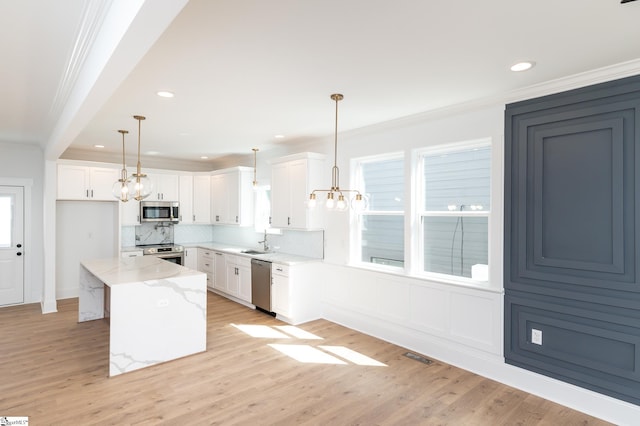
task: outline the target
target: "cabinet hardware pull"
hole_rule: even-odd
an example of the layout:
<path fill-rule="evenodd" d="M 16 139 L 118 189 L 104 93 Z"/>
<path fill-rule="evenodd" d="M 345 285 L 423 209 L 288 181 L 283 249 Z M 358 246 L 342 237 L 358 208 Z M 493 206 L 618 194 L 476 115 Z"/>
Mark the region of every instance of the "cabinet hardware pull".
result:
<path fill-rule="evenodd" d="M 290 225 L 291 224 L 290 217 L 288 217 L 288 225 Z"/>
<path fill-rule="evenodd" d="M 196 220 L 195 215 L 193 215 L 193 222 L 197 221 Z"/>
<path fill-rule="evenodd" d="M 91 190 L 91 198 L 95 197 L 94 196 L 94 192 L 95 191 Z"/>

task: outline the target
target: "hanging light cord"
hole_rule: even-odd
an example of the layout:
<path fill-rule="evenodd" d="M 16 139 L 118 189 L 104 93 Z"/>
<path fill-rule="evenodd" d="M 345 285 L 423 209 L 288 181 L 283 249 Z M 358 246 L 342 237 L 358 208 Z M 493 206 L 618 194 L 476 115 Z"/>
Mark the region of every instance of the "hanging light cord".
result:
<path fill-rule="evenodd" d="M 337 144 L 338 122 L 338 102 L 343 99 L 343 94 L 334 94 L 330 96 L 335 102 L 335 117 L 334 140 L 334 165 L 332 169 L 332 190 L 339 192 L 339 170 L 337 166 Z"/>
<path fill-rule="evenodd" d="M 138 141 L 137 162 L 137 176 L 138 180 L 141 176 L 141 170 L 140 153 L 140 149 L 141 127 L 141 121 L 146 119 L 145 118 L 147 117 L 135 115 L 134 119 L 138 120 Z"/>

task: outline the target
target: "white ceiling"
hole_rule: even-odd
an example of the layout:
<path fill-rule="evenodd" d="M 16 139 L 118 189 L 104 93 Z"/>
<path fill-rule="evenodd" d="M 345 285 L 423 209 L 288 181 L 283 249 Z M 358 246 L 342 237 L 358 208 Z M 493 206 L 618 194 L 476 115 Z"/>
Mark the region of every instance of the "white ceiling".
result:
<path fill-rule="evenodd" d="M 0 1 L 0 35 L 2 39 L 0 77 L 0 141 L 39 144 L 58 155 L 70 144 L 70 152 L 90 160 L 95 154 L 94 144 L 105 144 L 104 153 L 121 154 L 121 137 L 115 130 L 128 128 L 127 152 L 135 153 L 137 123 L 131 115 L 138 114 L 148 117 L 142 124 L 142 154 L 198 162 L 203 154 L 213 159 L 233 154 L 250 154 L 253 146 L 265 151 L 279 144 L 293 143 L 330 135 L 334 125 L 334 104 L 329 95 L 338 91 L 346 96 L 340 104 L 340 131 L 348 130 L 500 94 L 548 81 L 640 58 L 640 1 L 621 5 L 620 0 L 452 1 L 400 0 L 191 0 L 183 7 L 177 0 L 57 0 Z M 114 11 L 124 2 L 138 4 L 137 14 L 112 55 L 100 43 L 100 37 L 112 31 Z M 97 52 L 107 58 L 94 86 L 84 80 Z M 509 71 L 510 64 L 523 59 L 536 61 L 535 68 L 522 74 Z M 174 91 L 174 99 L 158 98 L 157 90 Z M 117 55 L 134 46 L 138 54 Z M 82 84 L 90 88 L 78 95 L 77 86 Z M 154 20 L 160 14 L 165 23 Z"/>

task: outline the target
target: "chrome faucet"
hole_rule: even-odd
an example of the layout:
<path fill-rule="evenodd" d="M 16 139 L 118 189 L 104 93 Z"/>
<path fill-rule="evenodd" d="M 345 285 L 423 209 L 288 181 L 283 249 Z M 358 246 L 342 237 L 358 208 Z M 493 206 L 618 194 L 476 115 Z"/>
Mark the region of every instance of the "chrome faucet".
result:
<path fill-rule="evenodd" d="M 269 252 L 270 247 L 268 243 L 267 236 L 267 232 L 265 228 L 263 240 L 262 241 L 258 241 L 258 243 L 262 243 L 263 245 L 263 251 L 267 252 L 268 250 Z"/>

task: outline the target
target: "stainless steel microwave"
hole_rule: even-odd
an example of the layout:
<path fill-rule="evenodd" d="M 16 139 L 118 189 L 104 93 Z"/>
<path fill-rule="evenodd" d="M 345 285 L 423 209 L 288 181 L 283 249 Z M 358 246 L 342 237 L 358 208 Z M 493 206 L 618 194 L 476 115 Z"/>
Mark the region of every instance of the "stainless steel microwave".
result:
<path fill-rule="evenodd" d="M 140 218 L 141 222 L 165 222 L 178 223 L 180 219 L 180 213 L 179 202 L 159 201 L 142 201 L 140 204 Z"/>

